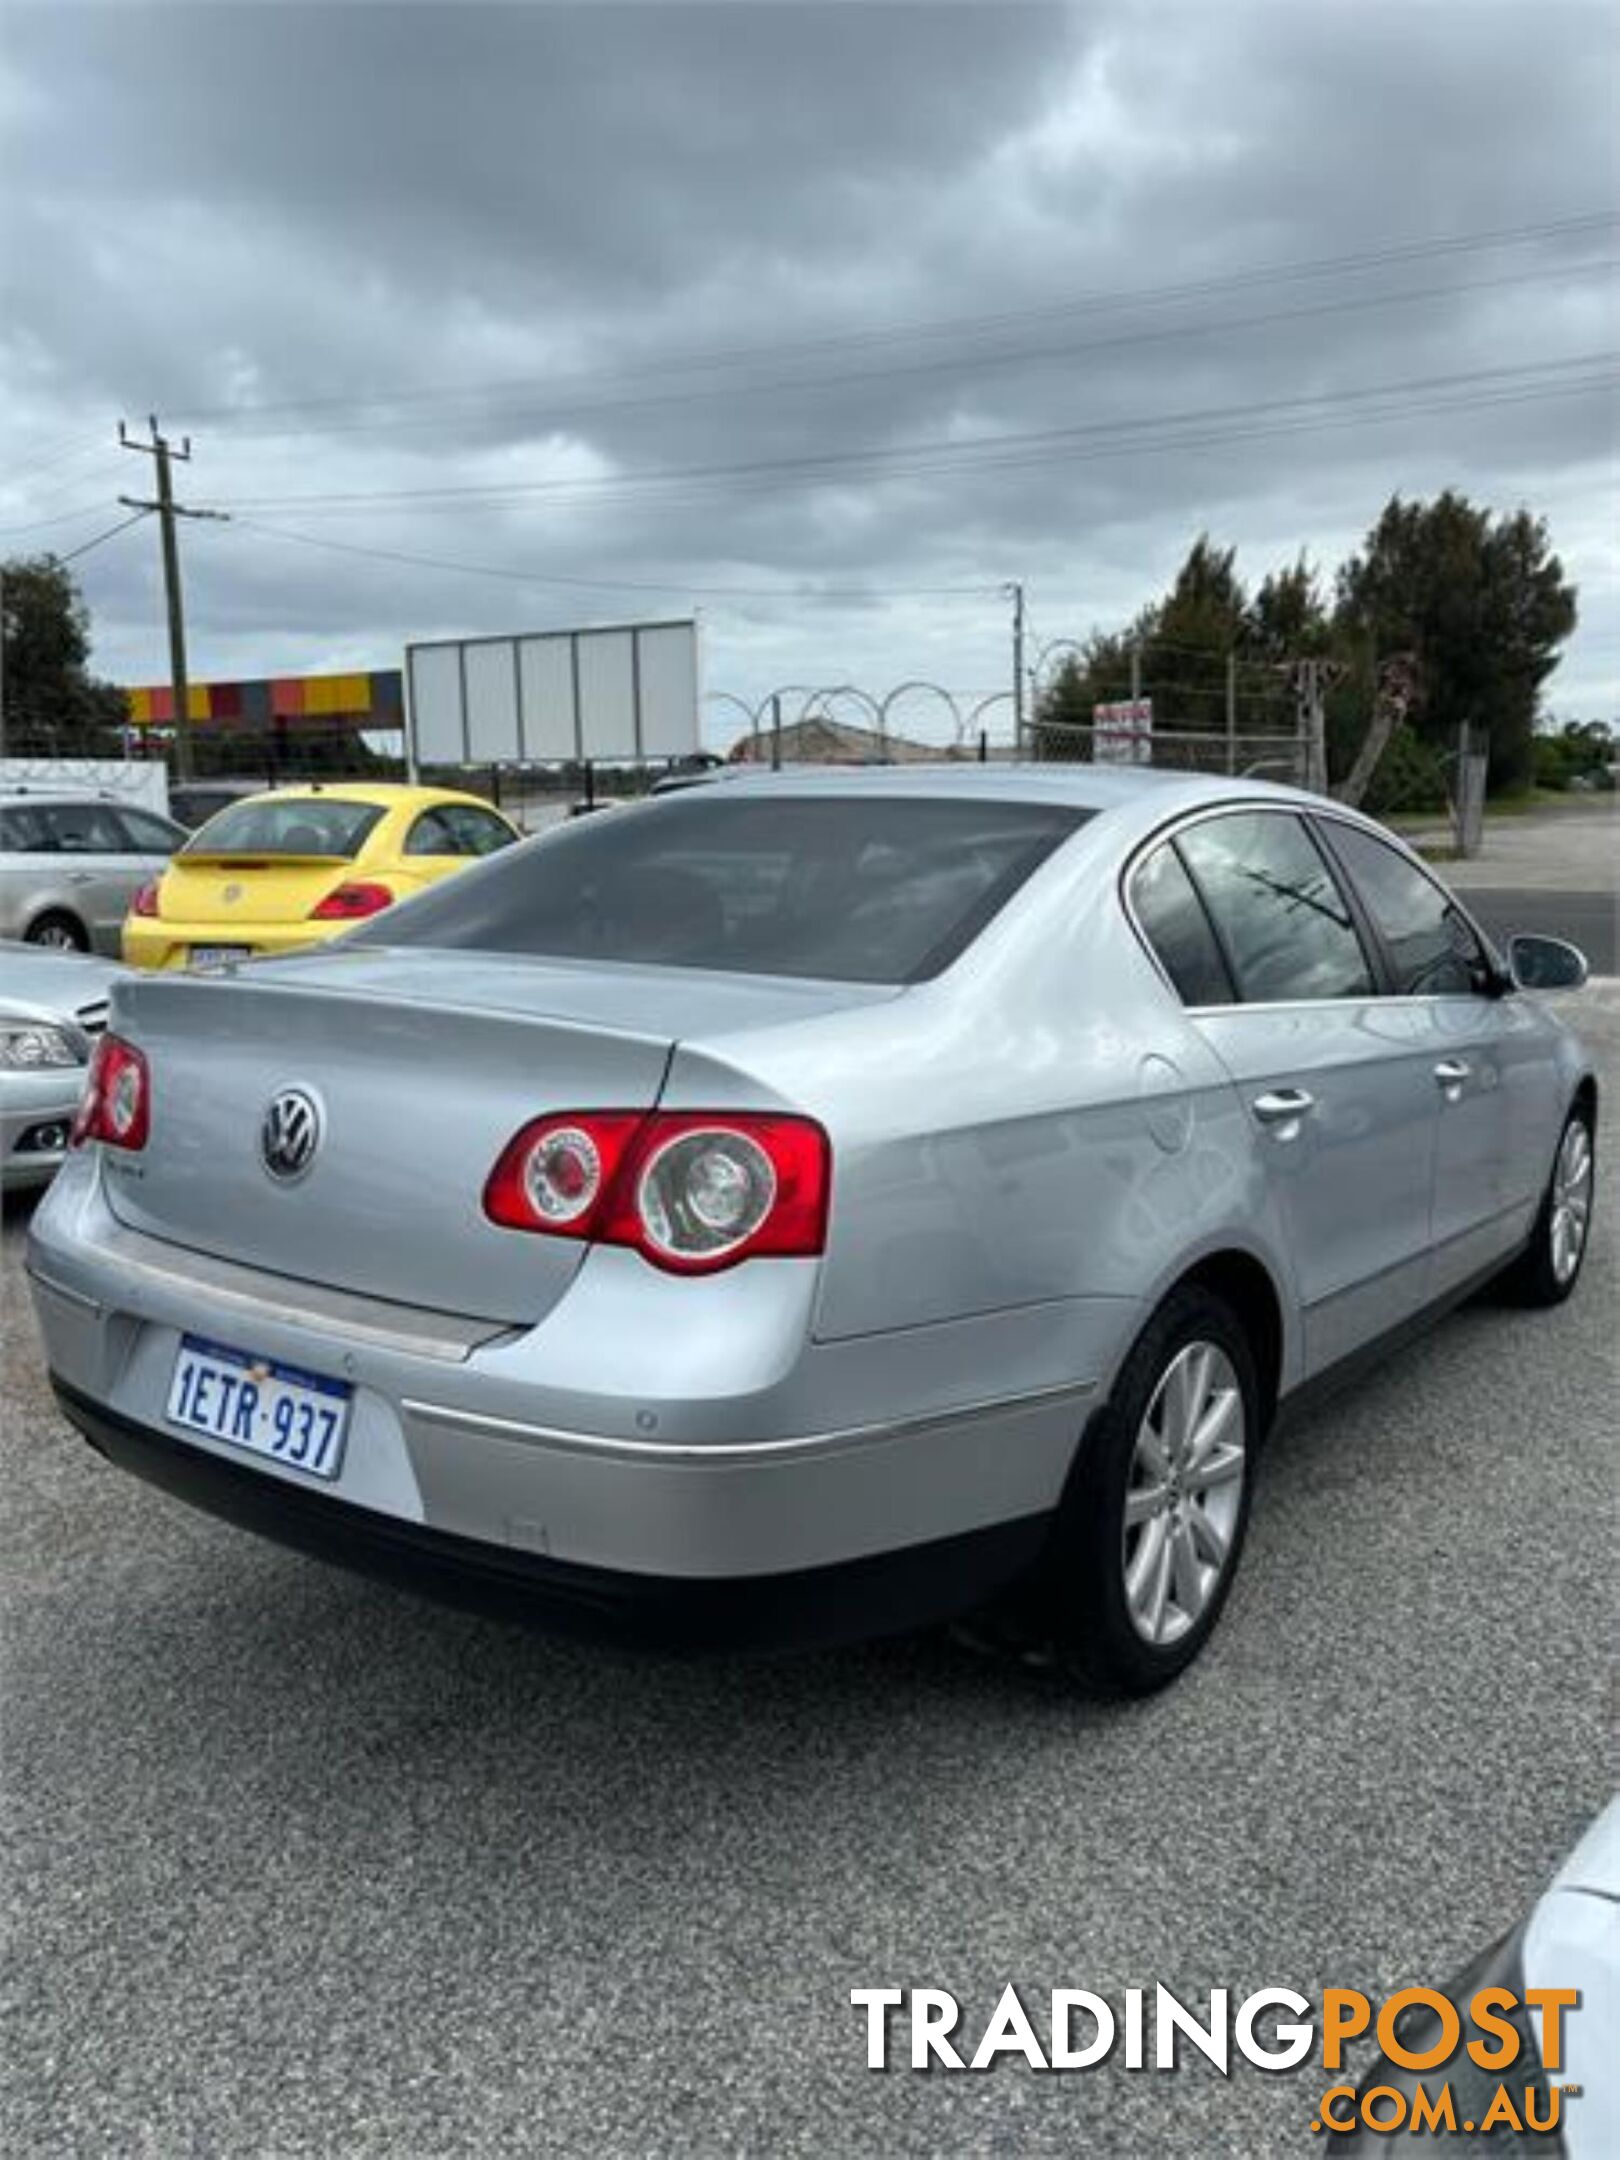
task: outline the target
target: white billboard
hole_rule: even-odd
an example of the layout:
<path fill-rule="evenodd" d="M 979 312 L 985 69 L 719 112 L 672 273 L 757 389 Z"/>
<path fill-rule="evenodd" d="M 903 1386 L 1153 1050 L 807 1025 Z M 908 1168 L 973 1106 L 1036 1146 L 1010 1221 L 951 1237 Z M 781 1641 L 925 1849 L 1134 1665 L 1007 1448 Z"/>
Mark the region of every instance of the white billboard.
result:
<path fill-rule="evenodd" d="M 685 757 L 698 751 L 700 698 L 698 628 L 694 618 L 410 644 L 405 653 L 407 747 L 412 766 L 632 759 Z"/>
<path fill-rule="evenodd" d="M 1151 696 L 1096 704 L 1093 709 L 1093 761 L 1131 764 L 1152 764 L 1153 714 Z"/>

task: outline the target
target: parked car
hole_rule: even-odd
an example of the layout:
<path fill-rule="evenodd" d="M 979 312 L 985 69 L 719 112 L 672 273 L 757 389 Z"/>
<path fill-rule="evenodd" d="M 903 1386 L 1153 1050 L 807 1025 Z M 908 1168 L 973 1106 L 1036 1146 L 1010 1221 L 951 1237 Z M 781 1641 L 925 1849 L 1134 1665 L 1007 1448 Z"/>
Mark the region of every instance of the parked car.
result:
<path fill-rule="evenodd" d="M 108 986 L 121 969 L 106 959 L 8 941 L 0 944 L 0 1186 L 7 1192 L 45 1183 L 62 1163 L 93 1047 L 106 1025 Z"/>
<path fill-rule="evenodd" d="M 1611 2160 L 1620 2149 L 1620 2072 L 1613 2040 L 1620 2024 L 1620 1799 L 1613 1800 L 1591 1824 L 1532 1911 L 1438 1990 L 1458 2010 L 1465 2043 L 1480 2038 L 1496 2064 L 1503 2060 L 1501 2026 L 1481 2033 L 1467 2013 L 1481 1990 L 1505 1990 L 1494 2004 L 1520 2043 L 1507 2071 L 1478 2066 L 1465 2044 L 1423 2071 L 1379 2053 L 1360 2083 L 1354 2107 L 1342 2097 L 1332 2112 L 1355 2128 L 1334 2130 L 1323 2146 L 1332 2155 L 1388 2151 L 1391 2121 L 1401 2124 L 1394 2140 L 1432 2146 L 1435 2133 L 1410 2120 L 1420 2084 L 1431 2106 L 1446 2091 L 1457 2128 L 1465 2132 L 1495 2122 L 1481 2146 L 1511 2152 L 1533 2149 L 1555 2160 Z M 1447 2034 L 1435 2009 L 1414 2003 L 1395 2028 L 1403 2057 L 1441 2056 Z M 1570 1990 L 1577 1996 L 1560 2007 L 1556 2046 L 1548 2046 L 1546 2012 L 1524 2007 L 1532 1993 Z M 1498 2089 L 1504 2084 L 1515 2115 L 1533 2108 L 1536 2122 L 1557 2125 L 1521 2138 L 1508 2127 Z"/>
<path fill-rule="evenodd" d="M 95 795 L 29 791 L 0 795 L 0 936 L 67 951 L 118 952 L 121 925 L 135 894 L 157 874 L 186 835 L 183 827 L 149 810 Z"/>
<path fill-rule="evenodd" d="M 1575 1287 L 1590 1219 L 1597 1089 L 1587 1055 L 1524 979 L 1579 981 L 1581 955 L 1555 940 L 1515 939 L 1505 960 L 1430 870 L 1368 819 L 1283 788 L 1098 766 L 759 775 L 584 819 L 486 862 L 297 964 L 119 983 L 74 1156 L 33 1226 L 29 1263 L 55 1385 L 66 1413 L 106 1456 L 216 1512 L 351 1564 L 607 1627 L 649 1623 L 659 1639 L 834 1638 L 958 1612 L 1012 1585 L 1071 1668 L 1100 1687 L 1148 1690 L 1185 1667 L 1215 1626 L 1244 1540 L 1257 1452 L 1279 1404 L 1497 1274 L 1543 1305 Z"/>
<path fill-rule="evenodd" d="M 215 965 L 317 944 L 522 837 L 506 818 L 479 798 L 445 789 L 383 784 L 313 783 L 249 796 L 233 803 L 192 834 L 164 871 L 135 894 L 123 936 L 124 958 L 133 965 L 154 970 Z"/>
<path fill-rule="evenodd" d="M 271 790 L 275 783 L 265 778 L 249 779 L 211 776 L 205 779 L 169 784 L 169 807 L 171 815 L 189 829 L 194 830 L 218 813 L 239 800 Z"/>

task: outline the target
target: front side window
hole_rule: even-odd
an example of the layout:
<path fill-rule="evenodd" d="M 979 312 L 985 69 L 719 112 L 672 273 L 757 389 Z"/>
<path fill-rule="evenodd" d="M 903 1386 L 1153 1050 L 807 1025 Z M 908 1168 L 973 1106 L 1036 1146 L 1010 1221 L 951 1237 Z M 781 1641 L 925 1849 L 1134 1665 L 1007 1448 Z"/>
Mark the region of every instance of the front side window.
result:
<path fill-rule="evenodd" d="M 1245 1002 L 1287 1002 L 1371 995 L 1374 987 L 1368 962 L 1348 907 L 1318 846 L 1297 816 L 1263 810 L 1214 816 L 1180 833 L 1177 844 L 1207 906 Z"/>
<path fill-rule="evenodd" d="M 1334 821 L 1328 828 L 1329 845 L 1348 874 L 1387 951 L 1393 969 L 1395 993 L 1405 995 L 1462 995 L 1476 993 L 1490 972 L 1484 946 L 1454 900 L 1409 859 L 1373 835 Z"/>
<path fill-rule="evenodd" d="M 723 791 L 697 789 L 574 823 L 446 881 L 389 921 L 355 934 L 355 942 L 477 949 L 611 964 L 652 965 L 894 985 L 920 981 L 948 966 L 1033 871 L 1089 814 L 1073 806 L 998 800 L 838 796 L 723 797 Z"/>
<path fill-rule="evenodd" d="M 245 799 L 211 817 L 187 842 L 181 853 L 201 855 L 308 856 L 345 859 L 355 856 L 383 813 L 381 806 L 336 797 L 262 798 Z"/>
<path fill-rule="evenodd" d="M 35 806 L 16 806 L 0 810 L 0 851 L 33 853 L 53 850 L 56 843 L 47 836 L 43 812 Z"/>
<path fill-rule="evenodd" d="M 1142 929 L 1183 1003 L 1191 1007 L 1231 1003 L 1234 994 L 1229 976 L 1201 900 L 1171 841 L 1158 846 L 1136 871 L 1131 884 L 1131 901 Z"/>

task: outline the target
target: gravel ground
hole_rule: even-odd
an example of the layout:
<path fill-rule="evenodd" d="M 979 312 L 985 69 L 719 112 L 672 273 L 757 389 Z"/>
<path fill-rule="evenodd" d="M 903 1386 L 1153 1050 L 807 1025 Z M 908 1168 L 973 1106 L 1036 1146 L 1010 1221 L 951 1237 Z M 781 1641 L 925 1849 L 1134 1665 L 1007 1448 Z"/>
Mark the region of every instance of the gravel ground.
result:
<path fill-rule="evenodd" d="M 390 2155 L 1002 2152 L 1174 2156 L 1306 2152 L 1318 2077 L 1207 2070 L 870 2074 L 851 1986 L 947 1986 L 976 2031 L 1011 1978 L 1044 2024 L 1044 1990 L 1164 1983 L 1194 2001 L 1210 1987 L 1435 1982 L 1526 1907 L 1610 1788 L 1605 1712 L 1614 1573 L 1615 1236 L 1607 1205 L 1579 1296 L 1550 1317 L 1478 1303 L 1280 1440 L 1268 1457 L 1244 1570 L 1212 1650 L 1175 1689 L 1148 1704 L 1099 1708 L 933 1637 L 798 1661 L 683 1664 L 579 1648 L 420 1605 L 209 1523 L 102 1466 L 52 1413 L 20 1288 L 20 1222 L 5 1234 L 3 1685 L 6 2149 L 21 2155 Z M 1620 993 L 1605 988 L 1579 1006 L 1617 1099 Z"/>

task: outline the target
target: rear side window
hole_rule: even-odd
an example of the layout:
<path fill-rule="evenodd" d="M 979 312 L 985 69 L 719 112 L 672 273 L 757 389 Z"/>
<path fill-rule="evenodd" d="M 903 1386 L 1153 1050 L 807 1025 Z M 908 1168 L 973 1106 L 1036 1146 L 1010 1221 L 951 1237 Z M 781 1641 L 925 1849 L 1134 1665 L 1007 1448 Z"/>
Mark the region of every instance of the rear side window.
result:
<path fill-rule="evenodd" d="M 317 797 L 289 799 L 258 798 L 241 801 L 218 813 L 188 839 L 183 854 L 228 854 L 353 858 L 383 814 L 381 806 L 337 798 Z"/>
<path fill-rule="evenodd" d="M 1172 843 L 1161 844 L 1137 870 L 1131 884 L 1131 900 L 1138 922 L 1183 1003 L 1192 1007 L 1231 1003 L 1234 994 L 1229 976 L 1200 898 Z"/>
<path fill-rule="evenodd" d="M 641 964 L 895 985 L 926 979 L 949 964 L 1033 871 L 1089 814 L 1073 806 L 975 800 L 844 796 L 735 799 L 697 790 L 576 822 L 452 879 L 352 940 L 363 943 L 468 948 L 608 963 Z"/>
<path fill-rule="evenodd" d="M 125 844 L 131 851 L 168 855 L 186 838 L 185 830 L 153 814 L 136 809 L 123 808 L 117 813 L 125 835 Z"/>
<path fill-rule="evenodd" d="M 1294 815 L 1276 812 L 1217 815 L 1181 832 L 1177 843 L 1214 922 L 1244 1001 L 1288 1002 L 1373 994 L 1369 965 L 1347 905 L 1314 838 Z"/>
<path fill-rule="evenodd" d="M 1360 829 L 1335 822 L 1328 829 L 1328 843 L 1345 870 L 1383 941 L 1393 969 L 1395 993 L 1407 995 L 1457 995 L 1475 993 L 1488 971 L 1484 946 L 1452 898 L 1398 851 Z"/>
<path fill-rule="evenodd" d="M 470 804 L 441 804 L 422 813 L 412 825 L 404 850 L 407 856 L 443 856 L 476 857 L 486 855 L 512 843 L 514 834 L 501 818 Z"/>

